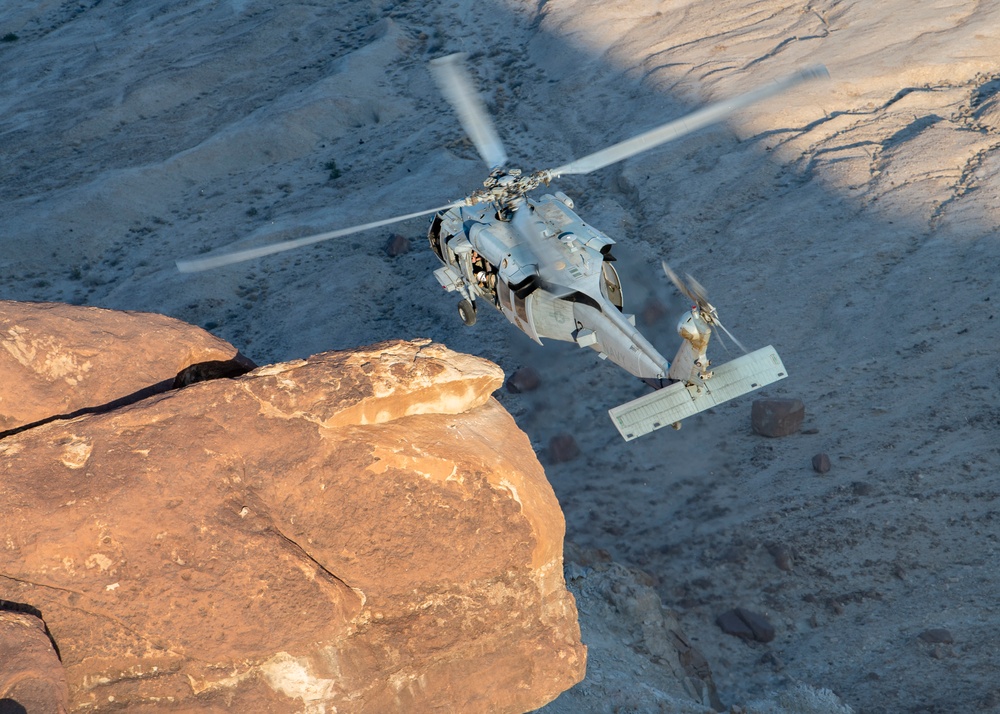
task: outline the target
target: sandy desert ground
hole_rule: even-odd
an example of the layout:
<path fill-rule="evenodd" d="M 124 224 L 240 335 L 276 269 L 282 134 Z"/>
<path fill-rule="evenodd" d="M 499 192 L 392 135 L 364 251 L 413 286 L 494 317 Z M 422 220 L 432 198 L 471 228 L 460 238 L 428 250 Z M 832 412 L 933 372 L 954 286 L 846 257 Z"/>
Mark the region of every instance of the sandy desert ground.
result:
<path fill-rule="evenodd" d="M 662 599 L 712 665 L 723 702 L 740 703 L 802 683 L 831 689 L 857 712 L 965 712 L 1000 710 L 1000 372 L 997 361 L 1000 245 L 1000 3 L 971 0 L 911 2 L 622 0 L 280 1 L 34 0 L 0 6 L 0 297 L 161 312 L 204 326 L 262 364 L 394 338 L 426 337 L 497 362 L 509 373 L 528 364 L 542 375 L 538 392 L 496 395 L 533 441 L 566 513 L 569 540 L 652 574 Z M 558 181 L 586 219 L 616 239 L 627 305 L 656 345 L 673 354 L 675 321 L 687 305 L 658 270 L 661 257 L 703 282 L 726 323 L 750 349 L 773 343 L 791 374 L 763 395 L 800 398 L 808 409 L 804 433 L 771 441 L 750 432 L 750 396 L 629 444 L 621 441 L 605 410 L 645 392 L 637 381 L 571 344 L 536 345 L 491 311 L 467 329 L 431 274 L 437 259 L 424 247 L 425 220 L 200 274 L 179 275 L 174 259 L 336 228 L 440 205 L 477 189 L 486 171 L 427 73 L 428 59 L 465 51 L 514 164 L 528 170 L 551 167 L 816 62 L 828 66 L 832 80 L 801 87 L 725 123 L 598 172 Z M 751 645 L 720 632 L 714 618 L 736 605 L 767 614 L 778 634 L 769 645 Z M 573 461 L 553 464 L 546 447 L 559 432 L 573 434 L 582 454 Z M 412 239 L 413 251 L 390 258 L 382 248 L 393 231 Z M 932 628 L 947 628 L 952 642 L 926 643 L 918 635 Z M 833 469 L 818 475 L 810 459 L 828 453 Z M 608 700 L 590 697 L 592 711 L 607 711 Z M 627 671 L 607 686 L 628 688 Z"/>

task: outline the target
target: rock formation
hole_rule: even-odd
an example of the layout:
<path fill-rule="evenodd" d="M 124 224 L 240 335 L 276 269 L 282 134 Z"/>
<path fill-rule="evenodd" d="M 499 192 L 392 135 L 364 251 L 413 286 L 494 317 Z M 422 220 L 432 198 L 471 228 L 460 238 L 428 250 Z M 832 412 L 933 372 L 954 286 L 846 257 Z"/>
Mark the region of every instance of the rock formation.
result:
<path fill-rule="evenodd" d="M 65 714 L 68 710 L 67 683 L 65 673 L 42 621 L 32 613 L 23 611 L 32 608 L 19 607 L 17 603 L 0 602 L 0 712 L 14 712 L 19 704 L 22 711 L 52 714 Z"/>
<path fill-rule="evenodd" d="M 581 606 L 581 623 L 589 649 L 590 665 L 587 680 L 544 709 L 545 714 L 575 714 L 586 711 L 618 711 L 639 712 L 668 711 L 680 714 L 708 714 L 723 710 L 708 662 L 682 631 L 676 615 L 662 604 L 646 573 L 613 562 L 606 552 L 566 543 L 566 582 Z M 635 686 L 637 673 L 642 686 Z M 590 703 L 597 701 L 603 706 L 595 707 Z"/>
<path fill-rule="evenodd" d="M 53 303 L 25 303 L 0 300 L 0 435 L 55 416 L 76 414 L 84 410 L 107 409 L 172 388 L 176 379 L 191 381 L 191 369 L 196 366 L 229 375 L 245 372 L 253 366 L 231 345 L 201 329 L 169 317 L 148 313 L 125 312 Z"/>
<path fill-rule="evenodd" d="M 490 394 L 503 383 L 503 373 L 491 363 L 424 342 L 395 342 L 265 367 L 238 378 L 205 381 L 109 411 L 41 424 L 0 440 L 0 537 L 5 547 L 0 597 L 39 609 L 61 653 L 67 676 L 71 710 L 223 708 L 243 712 L 525 711 L 543 705 L 583 677 L 585 658 L 573 598 L 565 589 L 562 568 L 563 515 L 526 437 Z M 149 348 L 127 345 L 141 363 Z M 99 373 L 97 352 L 86 375 Z"/>

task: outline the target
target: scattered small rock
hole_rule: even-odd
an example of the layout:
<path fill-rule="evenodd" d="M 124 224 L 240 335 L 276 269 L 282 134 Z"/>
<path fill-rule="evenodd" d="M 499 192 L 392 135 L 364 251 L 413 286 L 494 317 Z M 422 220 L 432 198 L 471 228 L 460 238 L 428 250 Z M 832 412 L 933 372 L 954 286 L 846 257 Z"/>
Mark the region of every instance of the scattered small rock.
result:
<path fill-rule="evenodd" d="M 516 394 L 532 391 L 538 388 L 541 382 L 540 376 L 536 370 L 530 367 L 522 367 L 512 373 L 508 380 L 506 385 L 509 392 Z"/>
<path fill-rule="evenodd" d="M 874 487 L 866 482 L 856 481 L 851 484 L 852 493 L 857 496 L 870 496 L 874 491 Z"/>
<path fill-rule="evenodd" d="M 993 690 L 985 695 L 980 702 L 980 711 L 987 711 L 1000 705 L 1000 688 Z"/>
<path fill-rule="evenodd" d="M 817 473 L 824 474 L 829 472 L 831 468 L 831 462 L 829 456 L 825 453 L 818 453 L 812 457 L 812 467 Z"/>
<path fill-rule="evenodd" d="M 386 243 L 385 250 L 388 256 L 395 257 L 409 252 L 411 247 L 410 241 L 403 235 L 397 233 L 391 235 Z"/>
<path fill-rule="evenodd" d="M 725 633 L 745 639 L 761 642 L 771 642 L 775 636 L 775 629 L 765 616 L 742 608 L 736 608 L 722 614 L 716 619 L 716 623 Z"/>
<path fill-rule="evenodd" d="M 792 549 L 785 544 L 777 543 L 769 546 L 768 550 L 774 559 L 776 566 L 780 569 L 787 572 L 791 572 L 794 567 L 794 558 Z"/>
<path fill-rule="evenodd" d="M 769 399 L 767 400 L 755 400 L 752 405 L 751 423 L 754 433 L 773 438 L 791 435 L 798 432 L 801 428 L 805 413 L 804 405 L 799 399 Z"/>
<path fill-rule="evenodd" d="M 630 567 L 627 568 L 634 577 L 637 582 L 646 587 L 654 588 L 658 586 L 660 581 L 655 575 L 637 567 Z"/>
<path fill-rule="evenodd" d="M 573 562 L 564 562 L 564 576 L 567 581 L 572 581 L 585 578 L 592 570 L 592 568 L 585 567 Z"/>
<path fill-rule="evenodd" d="M 570 461 L 576 458 L 581 453 L 573 436 L 566 433 L 562 433 L 552 437 L 549 443 L 548 452 L 550 461 L 554 463 L 561 463 Z"/>
<path fill-rule="evenodd" d="M 918 635 L 919 639 L 925 642 L 933 644 L 954 644 L 954 639 L 952 634 L 948 629 L 942 628 L 931 628 Z"/>
<path fill-rule="evenodd" d="M 754 639 L 752 629 L 740 618 L 735 610 L 730 610 L 717 617 L 716 623 L 724 633 L 745 639 L 750 640 Z"/>
<path fill-rule="evenodd" d="M 611 563 L 613 559 L 611 555 L 607 550 L 600 548 L 581 547 L 572 541 L 566 540 L 564 544 L 564 562 L 573 562 L 585 568 L 593 568 L 601 564 Z"/>
<path fill-rule="evenodd" d="M 784 662 L 773 652 L 769 651 L 762 656 L 759 661 L 762 664 L 769 664 L 777 671 L 784 669 Z"/>

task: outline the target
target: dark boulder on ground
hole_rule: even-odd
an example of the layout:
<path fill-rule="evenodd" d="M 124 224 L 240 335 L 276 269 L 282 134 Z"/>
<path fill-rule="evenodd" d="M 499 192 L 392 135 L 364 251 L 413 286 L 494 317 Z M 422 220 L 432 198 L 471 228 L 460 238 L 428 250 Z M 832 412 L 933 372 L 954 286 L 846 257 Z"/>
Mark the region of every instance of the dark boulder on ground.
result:
<path fill-rule="evenodd" d="M 775 636 L 774 627 L 764 615 L 742 608 L 736 608 L 718 616 L 716 623 L 725 633 L 745 639 L 764 643 L 772 641 Z"/>
<path fill-rule="evenodd" d="M 554 436 L 550 439 L 548 451 L 549 459 L 552 463 L 561 463 L 571 461 L 581 454 L 575 439 L 571 434 L 562 433 Z"/>
<path fill-rule="evenodd" d="M 396 257 L 408 253 L 411 248 L 411 243 L 408 238 L 400 234 L 392 234 L 385 245 L 386 254 L 391 257 Z"/>
<path fill-rule="evenodd" d="M 536 370 L 530 367 L 522 367 L 514 372 L 508 379 L 506 384 L 508 391 L 515 394 L 527 392 L 536 390 L 540 386 L 541 382 L 540 376 Z"/>
<path fill-rule="evenodd" d="M 797 399 L 767 399 L 763 400 L 755 400 L 752 405 L 751 420 L 753 431 L 758 434 L 769 437 L 778 437 L 787 436 L 798 432 L 801 428 L 805 413 L 803 402 Z"/>
<path fill-rule="evenodd" d="M 817 473 L 824 474 L 829 472 L 831 468 L 831 462 L 829 456 L 825 453 L 818 453 L 812 457 L 812 467 Z"/>

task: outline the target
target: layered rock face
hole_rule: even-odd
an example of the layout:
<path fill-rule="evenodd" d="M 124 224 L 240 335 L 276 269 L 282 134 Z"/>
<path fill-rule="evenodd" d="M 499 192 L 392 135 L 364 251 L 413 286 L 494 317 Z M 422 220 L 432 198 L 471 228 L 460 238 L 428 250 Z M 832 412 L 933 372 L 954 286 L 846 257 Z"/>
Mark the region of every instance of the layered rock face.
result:
<path fill-rule="evenodd" d="M 247 371 L 254 365 L 240 356 L 233 346 L 196 327 L 162 315 L 116 311 L 54 303 L 23 303 L 0 300 L 0 435 L 55 416 L 74 414 L 83 410 L 104 409 L 172 388 L 176 379 L 191 380 L 192 371 L 220 371 L 226 375 Z"/>
<path fill-rule="evenodd" d="M 395 342 L 261 368 L 238 378 L 206 381 L 103 413 L 47 423 L 0 440 L 0 542 L 4 543 L 0 598 L 36 607 L 45 619 L 66 668 L 71 710 L 213 709 L 246 712 L 526 711 L 542 705 L 582 678 L 586 661 L 572 597 L 565 589 L 562 571 L 563 515 L 528 440 L 490 394 L 502 385 L 503 375 L 495 365 L 424 342 Z"/>

